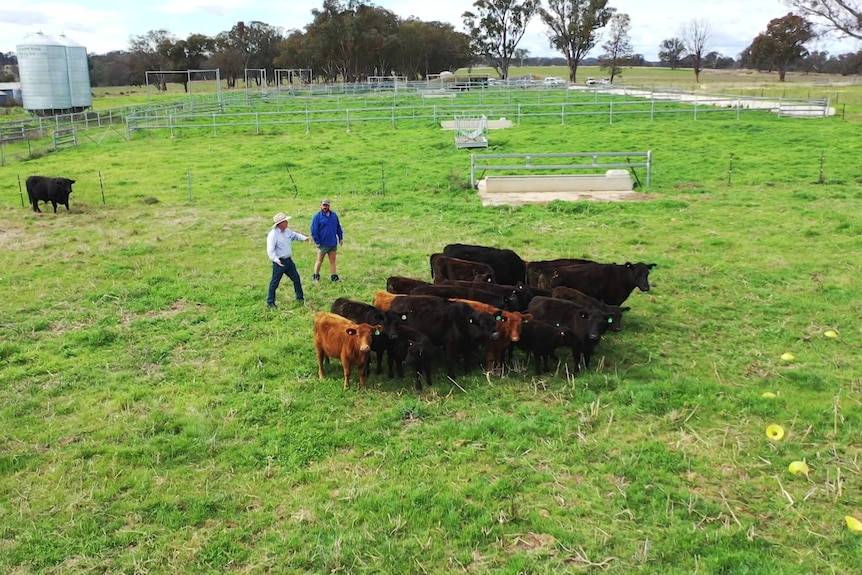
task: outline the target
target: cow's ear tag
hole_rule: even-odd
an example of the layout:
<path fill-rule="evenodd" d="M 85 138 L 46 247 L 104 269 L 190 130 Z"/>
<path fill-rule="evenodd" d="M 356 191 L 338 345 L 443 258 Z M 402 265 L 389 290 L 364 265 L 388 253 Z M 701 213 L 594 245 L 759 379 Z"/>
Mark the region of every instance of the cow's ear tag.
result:
<path fill-rule="evenodd" d="M 607 323 L 612 324 L 613 322 L 613 318 L 608 318 Z"/>
<path fill-rule="evenodd" d="M 374 334 L 374 335 L 378 336 L 381 335 L 381 331 L 379 329 L 375 329 Z"/>
<path fill-rule="evenodd" d="M 401 319 L 403 321 L 407 319 L 407 315 L 406 314 L 402 314 Z"/>
<path fill-rule="evenodd" d="M 557 327 L 561 327 L 561 324 L 560 323 L 556 323 L 555 326 Z"/>
<path fill-rule="evenodd" d="M 503 317 L 499 314 L 495 316 L 497 321 L 502 321 Z"/>

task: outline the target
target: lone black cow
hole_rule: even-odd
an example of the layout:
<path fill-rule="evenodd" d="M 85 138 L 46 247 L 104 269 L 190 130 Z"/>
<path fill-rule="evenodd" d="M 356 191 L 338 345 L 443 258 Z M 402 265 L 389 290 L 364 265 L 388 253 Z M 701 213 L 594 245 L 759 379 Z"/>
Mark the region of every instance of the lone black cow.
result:
<path fill-rule="evenodd" d="M 76 181 L 66 178 L 59 177 L 29 176 L 26 181 L 26 187 L 28 194 L 29 200 L 35 212 L 41 212 L 38 206 L 39 202 L 51 203 L 56 214 L 58 204 L 64 205 L 69 211 L 69 196 L 72 192 L 72 185 Z"/>

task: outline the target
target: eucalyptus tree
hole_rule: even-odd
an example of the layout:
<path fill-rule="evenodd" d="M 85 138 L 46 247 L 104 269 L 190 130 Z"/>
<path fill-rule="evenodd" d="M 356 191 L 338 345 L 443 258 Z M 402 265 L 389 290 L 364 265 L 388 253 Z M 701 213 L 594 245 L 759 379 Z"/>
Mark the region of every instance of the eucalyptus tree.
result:
<path fill-rule="evenodd" d="M 595 46 L 599 38 L 599 31 L 607 25 L 610 19 L 616 12 L 615 8 L 608 6 L 608 0 L 548 0 L 548 6 L 539 8 L 540 18 L 548 28 L 549 45 L 564 55 L 569 69 L 569 82 L 576 82 L 577 69 L 581 61 Z"/>
<path fill-rule="evenodd" d="M 508 74 L 515 51 L 525 32 L 528 24 L 540 8 L 540 0 L 474 0 L 473 5 L 474 10 L 463 12 L 462 18 L 473 48 L 476 54 L 485 58 L 503 80 L 508 78 Z"/>
<path fill-rule="evenodd" d="M 471 58 L 469 37 L 464 33 L 456 31 L 451 24 L 437 21 L 425 22 L 414 18 L 410 18 L 401 22 L 399 29 L 399 45 L 400 51 L 396 66 L 397 72 L 411 80 L 446 71 L 453 71 L 470 63 Z"/>
<path fill-rule="evenodd" d="M 338 0 L 324 0 L 321 9 L 312 9 L 313 21 L 306 28 L 308 46 L 317 52 L 326 78 L 333 81 L 339 78 L 346 82 L 360 81 L 370 75 L 387 75 L 391 73 L 398 54 L 398 17 L 391 11 L 355 0 L 343 3 Z"/>
<path fill-rule="evenodd" d="M 139 84 L 143 84 L 148 81 L 147 72 L 173 70 L 172 55 L 177 38 L 171 33 L 166 30 L 152 30 L 143 35 L 134 36 L 130 37 L 129 54 L 129 63 L 133 80 Z M 153 74 L 153 80 L 157 90 L 167 90 L 165 74 Z"/>
<path fill-rule="evenodd" d="M 826 30 L 839 33 L 838 34 L 862 40 L 862 0 L 784 0 L 785 4 L 802 16 L 822 24 Z"/>
<path fill-rule="evenodd" d="M 660 63 L 669 67 L 673 70 L 679 68 L 685 53 L 685 45 L 682 39 L 677 37 L 673 37 L 662 41 L 659 47 L 660 49 L 658 55 Z"/>
<path fill-rule="evenodd" d="M 597 58 L 602 68 L 610 70 L 610 79 L 612 83 L 615 76 L 621 74 L 623 65 L 630 64 L 634 56 L 630 33 L 631 20 L 629 14 L 617 13 L 611 17 L 609 24 L 609 33 L 607 41 L 602 46 L 604 52 Z"/>
<path fill-rule="evenodd" d="M 800 62 L 809 54 L 804 45 L 815 37 L 812 24 L 804 18 L 795 14 L 789 13 L 783 17 L 774 19 L 770 21 L 765 32 L 758 35 L 752 43 L 751 48 L 752 61 L 757 62 L 766 62 L 779 73 L 779 81 L 785 81 L 786 73 L 791 65 Z"/>
<path fill-rule="evenodd" d="M 274 59 L 275 67 L 283 69 L 299 69 L 310 70 L 313 78 L 326 77 L 321 56 L 313 47 L 313 43 L 309 42 L 309 35 L 299 30 L 292 30 L 278 45 L 278 56 Z"/>
<path fill-rule="evenodd" d="M 222 79 L 226 81 L 228 88 L 235 88 L 238 79 L 243 77 L 247 61 L 244 53 L 237 45 L 230 31 L 225 31 L 218 34 L 214 39 L 214 46 L 210 61 L 213 66 L 219 69 Z"/>
<path fill-rule="evenodd" d="M 394 73 L 395 64 L 399 58 L 400 46 L 399 30 L 400 20 L 398 16 L 390 10 L 368 4 L 359 4 L 355 9 L 355 31 L 356 50 L 355 68 L 357 72 L 357 79 L 364 79 L 369 76 L 386 76 Z"/>

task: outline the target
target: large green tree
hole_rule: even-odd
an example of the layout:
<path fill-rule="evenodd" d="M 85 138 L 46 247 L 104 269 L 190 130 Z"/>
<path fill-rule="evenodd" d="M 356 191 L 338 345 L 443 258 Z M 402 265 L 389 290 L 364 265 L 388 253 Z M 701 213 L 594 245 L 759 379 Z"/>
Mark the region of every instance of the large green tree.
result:
<path fill-rule="evenodd" d="M 569 69 L 569 82 L 576 82 L 577 69 L 581 61 L 596 44 L 599 39 L 599 30 L 605 27 L 617 9 L 608 6 L 608 0 L 548 0 L 548 8 L 541 7 L 539 11 L 542 20 L 548 28 L 549 45 L 564 55 Z"/>
<path fill-rule="evenodd" d="M 679 68 L 685 53 L 685 45 L 682 39 L 677 37 L 673 37 L 662 41 L 659 47 L 660 49 L 658 55 L 661 64 L 669 67 L 673 70 Z"/>
<path fill-rule="evenodd" d="M 152 30 L 143 35 L 130 37 L 129 62 L 133 82 L 140 85 L 152 83 L 159 90 L 166 90 L 166 84 L 170 75 L 156 73 L 160 71 L 169 71 L 174 69 L 172 56 L 177 39 L 174 35 L 166 30 Z M 146 72 L 157 72 L 150 74 Z"/>
<path fill-rule="evenodd" d="M 508 78 L 508 74 L 515 51 L 525 32 L 528 24 L 540 8 L 540 0 L 475 0 L 472 11 L 463 12 L 462 18 L 474 50 L 477 54 L 487 59 L 489 63 L 503 79 Z"/>
<path fill-rule="evenodd" d="M 765 32 L 757 36 L 751 44 L 751 56 L 753 61 L 757 63 L 768 63 L 770 68 L 779 71 L 779 81 L 785 81 L 786 72 L 791 65 L 802 61 L 808 54 L 808 50 L 803 45 L 815 37 L 812 24 L 802 17 L 788 12 L 786 16 L 774 19 L 770 21 Z"/>

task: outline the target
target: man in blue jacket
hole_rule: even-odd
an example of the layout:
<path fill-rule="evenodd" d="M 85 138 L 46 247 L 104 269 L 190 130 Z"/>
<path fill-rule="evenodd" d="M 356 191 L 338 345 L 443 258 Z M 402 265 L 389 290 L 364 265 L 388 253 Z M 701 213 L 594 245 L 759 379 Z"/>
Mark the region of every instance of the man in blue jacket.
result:
<path fill-rule="evenodd" d="M 336 282 L 340 279 L 337 273 L 336 264 L 337 248 L 343 244 L 343 232 L 338 215 L 330 209 L 330 199 L 323 199 L 321 203 L 321 210 L 314 216 L 311 226 L 311 236 L 318 249 L 318 253 L 314 268 L 313 281 L 320 281 L 320 270 L 323 262 L 324 256 L 328 257 L 331 276 L 331 281 Z"/>

